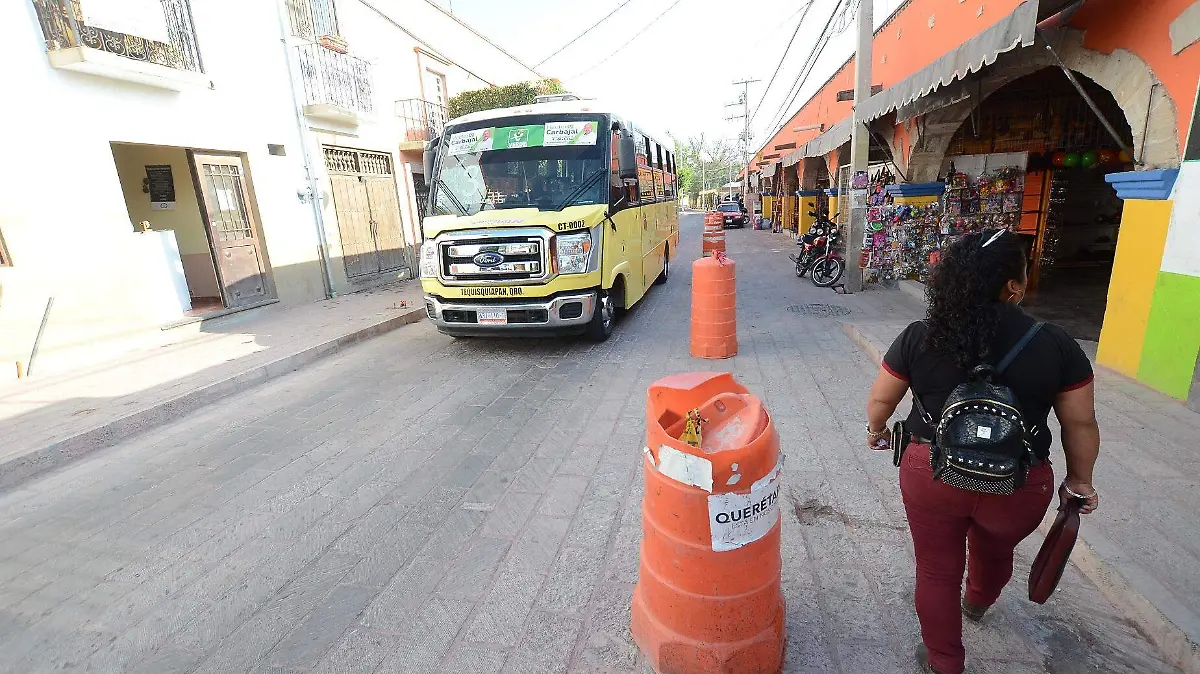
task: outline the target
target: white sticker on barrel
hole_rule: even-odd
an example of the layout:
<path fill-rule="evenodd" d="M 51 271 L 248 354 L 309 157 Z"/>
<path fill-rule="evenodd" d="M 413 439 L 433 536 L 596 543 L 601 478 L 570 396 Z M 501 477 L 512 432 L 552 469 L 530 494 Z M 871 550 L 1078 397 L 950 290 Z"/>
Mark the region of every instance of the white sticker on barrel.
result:
<path fill-rule="evenodd" d="M 775 526 L 779 519 L 780 466 L 778 465 L 765 476 L 753 484 L 749 493 L 712 494 L 708 498 L 709 519 L 713 550 L 718 552 L 734 550 L 761 539 Z"/>
<path fill-rule="evenodd" d="M 681 483 L 700 488 L 711 493 L 713 485 L 713 469 L 711 461 L 706 458 L 686 453 L 664 444 L 660 446 L 658 457 L 659 461 L 658 470 L 662 474 Z"/>
<path fill-rule="evenodd" d="M 992 435 L 992 428 L 987 426 L 979 426 L 976 433 L 977 437 L 981 439 L 991 439 Z"/>

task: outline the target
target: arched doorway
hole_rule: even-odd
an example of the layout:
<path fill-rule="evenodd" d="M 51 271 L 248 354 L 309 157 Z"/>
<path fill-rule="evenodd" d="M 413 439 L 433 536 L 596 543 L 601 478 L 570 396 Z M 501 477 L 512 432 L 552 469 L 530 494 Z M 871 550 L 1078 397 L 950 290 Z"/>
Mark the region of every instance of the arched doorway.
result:
<path fill-rule="evenodd" d="M 1098 342 L 1103 317 L 1123 204 L 1104 177 L 1107 173 L 1132 169 L 1127 157 L 1118 160 L 1120 146 L 1130 147 L 1134 136 L 1120 105 L 1108 90 L 1081 74 L 1074 75 L 1122 140 L 1119 145 L 1059 68 L 1043 68 L 1009 83 L 991 95 L 963 121 L 947 146 L 943 171 L 958 157 L 965 163 L 965 155 L 994 155 L 1006 153 L 1028 153 L 1020 222 L 1016 230 L 1025 240 L 1030 259 L 1030 291 L 1026 304 L 1031 313 L 1064 326 L 1075 338 Z"/>

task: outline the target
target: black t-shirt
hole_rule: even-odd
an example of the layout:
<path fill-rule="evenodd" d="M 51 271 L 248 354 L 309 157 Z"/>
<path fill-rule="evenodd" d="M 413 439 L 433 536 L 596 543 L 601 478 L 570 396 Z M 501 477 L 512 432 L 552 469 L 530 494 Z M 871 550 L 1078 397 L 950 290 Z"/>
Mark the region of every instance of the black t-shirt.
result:
<path fill-rule="evenodd" d="M 1057 394 L 1086 386 L 1094 378 L 1091 363 L 1078 344 L 1060 327 L 1047 323 L 995 381 L 1011 388 L 1020 402 L 1024 419 L 1034 432 L 1033 449 L 1040 458 L 1047 458 L 1052 440 L 1046 421 Z M 926 349 L 924 343 L 927 327 L 922 320 L 911 324 L 898 336 L 883 359 L 883 367 L 891 374 L 909 383 L 914 395 L 918 395 L 927 412 L 936 420 L 952 389 L 967 380 L 967 374 L 950 356 Z M 1016 306 L 1005 305 L 990 354 L 997 362 L 1023 337 L 1035 321 Z M 917 436 L 931 439 L 934 431 L 913 407 L 907 421 L 908 428 Z"/>

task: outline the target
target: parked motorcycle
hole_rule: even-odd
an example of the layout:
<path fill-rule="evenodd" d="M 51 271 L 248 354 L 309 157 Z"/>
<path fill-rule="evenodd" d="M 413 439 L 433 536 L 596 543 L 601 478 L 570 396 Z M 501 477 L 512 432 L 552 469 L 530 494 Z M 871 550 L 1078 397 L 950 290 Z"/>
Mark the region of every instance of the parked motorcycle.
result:
<path fill-rule="evenodd" d="M 845 269 L 845 262 L 834 250 L 839 232 L 837 224 L 810 210 L 809 215 L 815 218 L 814 223 L 807 234 L 803 235 L 797 243 L 803 247 L 800 255 L 790 254 L 789 258 L 795 262 L 796 276 L 802 278 L 808 273 L 813 284 L 818 287 L 831 287 L 841 278 Z"/>

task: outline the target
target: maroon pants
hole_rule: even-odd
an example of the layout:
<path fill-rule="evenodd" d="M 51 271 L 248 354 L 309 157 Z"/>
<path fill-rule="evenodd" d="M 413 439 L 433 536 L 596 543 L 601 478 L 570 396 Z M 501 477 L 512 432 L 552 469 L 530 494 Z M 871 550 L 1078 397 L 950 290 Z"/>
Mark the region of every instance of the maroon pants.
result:
<path fill-rule="evenodd" d="M 916 609 L 931 663 L 938 674 L 963 674 L 965 661 L 960 603 L 964 570 L 967 574 L 966 599 L 976 607 L 990 607 L 997 599 L 1013 574 L 1013 555 L 1016 545 L 1034 531 L 1043 518 L 1054 493 L 1053 472 L 1048 462 L 1032 469 L 1025 485 L 1010 496 L 987 495 L 957 488 L 932 479 L 928 445 L 911 444 L 905 454 L 900 472 L 900 484 L 916 556 Z"/>

